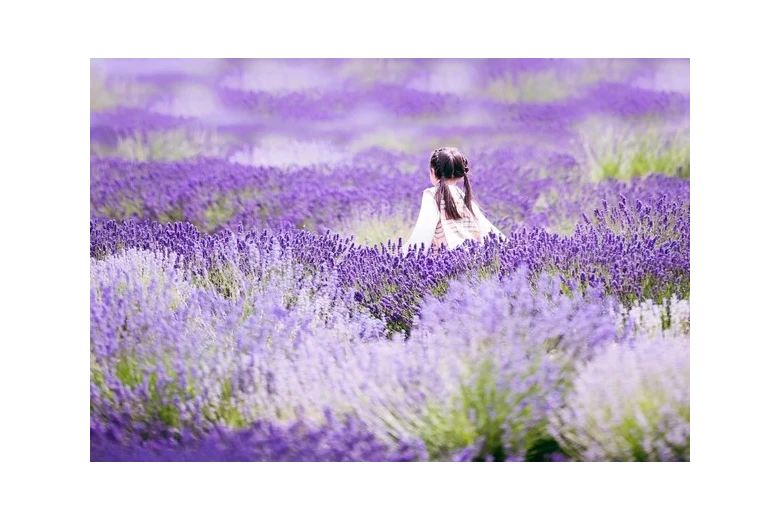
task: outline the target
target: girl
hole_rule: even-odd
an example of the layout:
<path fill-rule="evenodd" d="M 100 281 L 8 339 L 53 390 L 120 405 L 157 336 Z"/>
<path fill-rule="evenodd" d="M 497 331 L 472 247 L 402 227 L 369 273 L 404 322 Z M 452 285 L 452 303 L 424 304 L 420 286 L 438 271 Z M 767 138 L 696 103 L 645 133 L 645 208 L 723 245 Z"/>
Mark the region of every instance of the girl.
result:
<path fill-rule="evenodd" d="M 481 242 L 488 233 L 493 232 L 500 236 L 504 236 L 483 214 L 476 202 L 472 200 L 472 195 L 468 177 L 468 161 L 457 148 L 445 147 L 433 151 L 430 160 L 430 180 L 434 187 L 424 190 L 418 218 L 410 238 L 403 248 L 403 255 L 407 254 L 410 248 L 416 244 L 426 249 L 456 248 L 466 240 L 472 239 Z M 461 178 L 464 182 L 465 194 L 456 184 Z"/>

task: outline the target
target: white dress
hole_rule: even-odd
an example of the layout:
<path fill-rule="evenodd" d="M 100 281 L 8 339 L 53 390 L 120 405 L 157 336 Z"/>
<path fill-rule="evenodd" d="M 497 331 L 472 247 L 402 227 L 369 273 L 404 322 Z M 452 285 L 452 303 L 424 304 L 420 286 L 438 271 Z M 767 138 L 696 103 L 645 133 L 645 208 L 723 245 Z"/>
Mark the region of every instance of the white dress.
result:
<path fill-rule="evenodd" d="M 447 184 L 450 190 L 461 218 L 457 220 L 447 219 L 444 209 L 444 200 L 437 206 L 435 198 L 437 187 L 432 187 L 424 190 L 417 222 L 408 241 L 403 247 L 403 254 L 407 254 L 412 245 L 418 244 L 427 249 L 432 248 L 443 248 L 454 249 L 470 238 L 481 243 L 487 234 L 493 232 L 500 236 L 504 236 L 484 215 L 476 202 L 472 201 L 474 215 L 470 212 L 465 204 L 465 195 L 461 189 L 454 184 Z"/>

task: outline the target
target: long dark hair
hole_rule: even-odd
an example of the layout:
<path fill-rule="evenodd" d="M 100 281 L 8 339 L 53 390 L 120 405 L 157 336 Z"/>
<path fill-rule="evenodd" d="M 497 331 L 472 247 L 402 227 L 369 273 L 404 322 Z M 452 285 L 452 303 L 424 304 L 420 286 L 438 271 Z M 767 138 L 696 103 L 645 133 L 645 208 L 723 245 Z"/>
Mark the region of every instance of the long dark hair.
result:
<path fill-rule="evenodd" d="M 465 204 L 473 215 L 472 202 L 472 194 L 468 176 L 468 161 L 457 148 L 449 147 L 443 147 L 433 151 L 430 160 L 430 166 L 434 171 L 435 178 L 439 180 L 436 196 L 436 200 L 439 205 L 444 201 L 446 219 L 458 220 L 462 218 L 458 211 L 450 190 L 446 185 L 446 180 L 463 178 L 465 190 Z"/>

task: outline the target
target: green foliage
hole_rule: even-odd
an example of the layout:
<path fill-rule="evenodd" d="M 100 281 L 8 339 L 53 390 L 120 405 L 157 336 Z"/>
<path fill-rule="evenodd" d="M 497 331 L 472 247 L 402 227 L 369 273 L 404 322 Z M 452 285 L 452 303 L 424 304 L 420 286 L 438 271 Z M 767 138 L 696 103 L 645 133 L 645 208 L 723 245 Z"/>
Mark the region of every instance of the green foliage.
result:
<path fill-rule="evenodd" d="M 496 276 L 500 273 L 501 269 L 501 265 L 499 257 L 495 257 L 490 260 L 490 262 L 481 266 L 477 268 L 477 281 L 483 281 L 492 278 Z"/>
<path fill-rule="evenodd" d="M 97 212 L 100 215 L 110 219 L 118 220 L 125 220 L 134 217 L 145 217 L 145 203 L 141 198 L 135 197 L 122 198 L 117 205 L 104 205 L 99 208 Z"/>
<path fill-rule="evenodd" d="M 219 196 L 217 200 L 208 206 L 204 211 L 205 223 L 205 231 L 212 232 L 226 223 L 235 215 L 236 209 L 232 199 L 226 196 Z"/>
<path fill-rule="evenodd" d="M 400 333 L 404 335 L 404 337 L 408 337 L 411 332 L 411 324 L 407 320 L 403 319 L 389 318 L 388 320 L 386 317 L 386 324 L 385 328 L 386 332 L 386 336 L 389 340 L 395 333 Z M 383 318 L 383 316 L 374 315 L 374 317 Z"/>
<path fill-rule="evenodd" d="M 470 446 L 480 447 L 473 457 L 474 461 L 483 461 L 490 457 L 496 461 L 505 461 L 509 453 L 530 452 L 533 457 L 543 457 L 550 452 L 550 439 L 546 431 L 546 423 L 537 421 L 531 417 L 531 409 L 526 400 L 540 392 L 539 384 L 535 384 L 522 394 L 499 388 L 495 380 L 496 368 L 493 361 L 489 359 L 474 368 L 474 373 L 464 377 L 459 394 L 449 406 L 431 405 L 426 413 L 419 437 L 425 442 L 432 460 L 446 460 L 459 451 Z M 535 366 L 530 367 L 517 377 L 527 377 L 535 372 Z"/>
<path fill-rule="evenodd" d="M 164 212 L 159 216 L 158 220 L 162 223 L 177 222 L 184 221 L 184 214 L 183 210 L 180 206 L 178 207 L 174 207 Z"/>
<path fill-rule="evenodd" d="M 666 131 L 647 123 L 632 127 L 625 127 L 623 123 L 605 126 L 601 123 L 590 122 L 583 125 L 581 131 L 584 147 L 590 166 L 590 178 L 594 181 L 606 179 L 628 180 L 635 177 L 642 177 L 652 173 L 658 173 L 690 179 L 690 136 L 687 130 Z"/>
<path fill-rule="evenodd" d="M 151 424 L 162 424 L 174 428 L 181 428 L 187 419 L 174 404 L 177 398 L 182 402 L 190 401 L 195 398 L 195 383 L 190 376 L 183 388 L 176 379 L 168 353 L 152 359 L 141 359 L 131 352 L 123 352 L 111 363 L 104 367 L 94 367 L 91 371 L 91 381 L 100 388 L 104 396 L 114 400 L 113 392 L 106 387 L 106 370 L 114 375 L 121 384 L 129 389 L 145 388 L 149 397 L 140 402 L 134 402 L 131 406 L 132 412 L 137 420 Z M 240 398 L 233 390 L 231 380 L 222 379 L 218 400 L 203 409 L 203 418 L 214 424 L 220 424 L 236 428 L 249 426 L 248 422 L 239 411 Z M 165 366 L 166 381 L 162 381 L 156 367 Z"/>
<path fill-rule="evenodd" d="M 623 305 L 627 308 L 632 308 L 633 306 L 645 301 L 650 301 L 660 304 L 667 302 L 673 297 L 677 297 L 683 299 L 689 299 L 690 295 L 690 273 L 686 272 L 679 272 L 676 281 L 672 282 L 662 283 L 653 276 L 649 275 L 645 276 L 642 280 L 640 294 L 634 292 L 627 288 L 622 291 L 607 291 L 607 294 L 614 294 Z"/>
<path fill-rule="evenodd" d="M 530 462 L 547 462 L 552 460 L 551 456 L 556 453 L 560 454 L 564 453 L 564 451 L 557 441 L 551 437 L 542 435 L 540 435 L 537 439 L 531 442 L 525 457 L 525 461 Z"/>
<path fill-rule="evenodd" d="M 353 236 L 355 244 L 370 247 L 387 243 L 388 239 L 397 242 L 398 238 L 404 238 L 411 232 L 414 222 L 410 220 L 406 211 L 399 211 L 388 214 L 372 214 L 365 212 L 359 212 L 334 226 L 334 232 L 343 236 Z"/>
<path fill-rule="evenodd" d="M 224 425 L 233 428 L 241 428 L 249 426 L 249 422 L 243 417 L 238 408 L 238 400 L 233 391 L 232 384 L 229 380 L 222 380 L 220 398 L 217 405 L 211 408 L 207 408 L 204 413 L 205 418 L 212 423 Z"/>
<path fill-rule="evenodd" d="M 141 369 L 139 361 L 132 355 L 124 354 L 117 360 L 114 366 L 115 375 L 123 385 L 132 388 L 142 384 L 143 382 L 143 372 Z"/>
<path fill-rule="evenodd" d="M 200 156 L 219 156 L 227 143 L 226 139 L 213 133 L 188 129 L 179 128 L 170 130 L 147 132 L 137 131 L 130 135 L 120 138 L 115 146 L 110 146 L 95 142 L 91 143 L 91 153 L 100 156 L 113 156 L 140 162 L 155 161 L 172 161 L 190 159 Z"/>
<path fill-rule="evenodd" d="M 641 141 L 634 152 L 628 154 L 628 163 L 625 174 L 628 178 L 642 176 L 648 173 L 657 172 L 672 176 L 678 176 L 684 178 L 690 178 L 690 152 L 689 143 L 660 143 L 654 139 Z"/>
<path fill-rule="evenodd" d="M 445 279 L 438 282 L 435 286 L 431 287 L 431 292 L 435 297 L 440 299 L 444 297 L 449 287 L 449 281 Z"/>
<path fill-rule="evenodd" d="M 241 286 L 241 274 L 237 273 L 234 267 L 228 264 L 217 267 L 213 267 L 209 268 L 206 279 L 200 278 L 193 280 L 196 286 L 212 287 L 225 298 L 235 298 L 240 294 Z"/>

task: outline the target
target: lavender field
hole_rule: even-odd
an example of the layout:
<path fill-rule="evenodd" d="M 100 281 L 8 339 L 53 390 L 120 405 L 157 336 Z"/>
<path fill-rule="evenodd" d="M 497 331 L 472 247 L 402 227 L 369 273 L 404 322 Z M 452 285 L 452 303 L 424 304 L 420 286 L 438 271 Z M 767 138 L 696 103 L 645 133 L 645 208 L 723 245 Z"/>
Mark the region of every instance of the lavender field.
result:
<path fill-rule="evenodd" d="M 689 60 L 91 60 L 90 203 L 90 444 L 92 461 L 688 461 L 690 457 L 690 137 Z M 422 191 L 430 186 L 428 164 L 432 149 L 456 145 L 468 159 L 474 197 L 503 235 L 443 252 L 402 251 L 418 216 Z"/>

